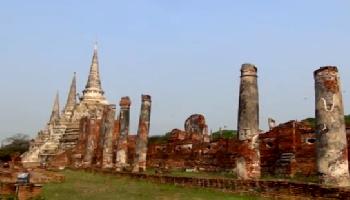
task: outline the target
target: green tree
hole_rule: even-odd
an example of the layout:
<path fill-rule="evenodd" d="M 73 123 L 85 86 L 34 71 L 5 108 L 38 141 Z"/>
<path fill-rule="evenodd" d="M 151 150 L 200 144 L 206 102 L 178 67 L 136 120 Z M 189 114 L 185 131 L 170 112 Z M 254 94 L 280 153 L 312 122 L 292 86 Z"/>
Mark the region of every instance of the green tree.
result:
<path fill-rule="evenodd" d="M 0 160 L 3 161 L 7 161 L 11 160 L 11 156 L 17 154 L 21 154 L 25 152 L 29 149 L 29 145 L 30 141 L 29 136 L 24 134 L 16 134 L 12 136 L 7 138 L 2 141 L 2 145 L 0 149 Z"/>
<path fill-rule="evenodd" d="M 235 139 L 237 136 L 237 131 L 235 130 L 220 130 L 212 133 L 212 138 L 215 139 L 223 138 L 224 139 Z"/>

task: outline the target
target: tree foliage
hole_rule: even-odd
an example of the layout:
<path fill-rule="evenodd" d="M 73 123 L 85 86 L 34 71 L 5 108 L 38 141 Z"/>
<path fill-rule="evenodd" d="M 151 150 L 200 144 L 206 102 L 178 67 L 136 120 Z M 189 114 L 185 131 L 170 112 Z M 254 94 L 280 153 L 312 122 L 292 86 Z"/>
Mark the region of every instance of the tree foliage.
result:
<path fill-rule="evenodd" d="M 237 137 L 237 131 L 235 130 L 220 130 L 216 132 L 213 132 L 212 134 L 212 138 L 215 139 L 223 138 L 224 139 L 233 139 Z"/>
<path fill-rule="evenodd" d="M 345 122 L 347 127 L 350 127 L 350 115 L 345 115 Z"/>
<path fill-rule="evenodd" d="M 167 143 L 168 140 L 171 134 L 171 132 L 167 132 L 167 133 L 164 134 L 166 135 L 154 135 L 149 137 L 148 142 L 150 144 L 162 144 Z"/>
<path fill-rule="evenodd" d="M 30 141 L 29 136 L 24 134 L 17 134 L 3 140 L 2 143 L 0 150 L 0 160 L 3 161 L 7 161 L 11 160 L 11 156 L 18 154 L 20 155 L 21 154 L 25 152 L 29 149 L 29 145 Z"/>

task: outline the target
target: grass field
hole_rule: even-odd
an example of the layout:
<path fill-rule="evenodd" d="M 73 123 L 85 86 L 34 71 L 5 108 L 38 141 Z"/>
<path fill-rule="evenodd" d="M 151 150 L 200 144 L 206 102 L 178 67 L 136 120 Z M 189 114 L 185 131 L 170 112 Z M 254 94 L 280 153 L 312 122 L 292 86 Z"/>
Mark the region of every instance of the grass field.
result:
<path fill-rule="evenodd" d="M 239 196 L 209 189 L 177 187 L 175 186 L 164 184 L 156 184 L 143 181 L 139 181 L 127 178 L 88 173 L 79 171 L 72 171 L 68 170 L 63 172 L 65 174 L 66 178 L 65 182 L 57 184 L 53 183 L 44 185 L 42 196 L 38 199 L 53 200 L 130 200 L 221 200 L 256 199 L 256 197 L 247 197 Z"/>

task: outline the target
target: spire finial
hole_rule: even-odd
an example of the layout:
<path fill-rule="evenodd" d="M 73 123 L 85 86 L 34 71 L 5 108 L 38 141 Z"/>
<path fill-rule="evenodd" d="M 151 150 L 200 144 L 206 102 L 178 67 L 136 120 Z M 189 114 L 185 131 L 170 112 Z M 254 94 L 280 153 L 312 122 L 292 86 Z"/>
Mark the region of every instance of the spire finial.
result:
<path fill-rule="evenodd" d="M 97 39 L 94 43 L 94 51 L 97 51 L 98 49 L 98 44 Z"/>

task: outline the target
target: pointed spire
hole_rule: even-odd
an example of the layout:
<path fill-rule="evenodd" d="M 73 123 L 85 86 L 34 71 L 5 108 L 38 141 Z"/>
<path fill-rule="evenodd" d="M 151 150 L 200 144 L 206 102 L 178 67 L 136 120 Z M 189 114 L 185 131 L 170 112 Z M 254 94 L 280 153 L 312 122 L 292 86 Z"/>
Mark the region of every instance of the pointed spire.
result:
<path fill-rule="evenodd" d="M 51 124 L 53 123 L 60 118 L 59 105 L 59 95 L 58 91 L 57 91 L 53 106 L 51 114 L 49 123 Z"/>
<path fill-rule="evenodd" d="M 83 92 L 83 101 L 91 100 L 94 101 L 105 101 L 105 97 L 103 96 L 104 92 L 103 90 L 102 90 L 100 77 L 99 72 L 98 52 L 97 49 L 97 43 L 95 43 L 94 48 L 92 62 L 90 68 L 90 72 L 89 74 L 87 83 L 85 88 Z"/>
<path fill-rule="evenodd" d="M 66 104 L 64 110 L 64 114 L 69 115 L 71 114 L 75 107 L 77 103 L 76 98 L 77 91 L 76 90 L 76 74 L 74 71 L 74 75 L 71 83 L 70 88 L 68 95 Z"/>
<path fill-rule="evenodd" d="M 96 90 L 96 89 L 102 91 L 100 78 L 99 71 L 98 53 L 97 48 L 97 43 L 95 43 L 94 48 L 92 62 L 90 69 L 90 71 L 88 79 L 85 90 L 92 88 Z"/>

